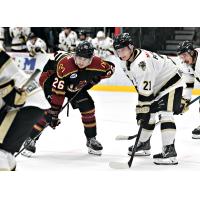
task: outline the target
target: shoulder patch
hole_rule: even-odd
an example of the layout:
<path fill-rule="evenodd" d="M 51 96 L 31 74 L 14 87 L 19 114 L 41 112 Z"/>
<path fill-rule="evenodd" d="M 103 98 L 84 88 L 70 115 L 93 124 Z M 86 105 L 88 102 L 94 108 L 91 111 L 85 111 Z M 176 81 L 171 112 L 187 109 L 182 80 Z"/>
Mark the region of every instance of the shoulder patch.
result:
<path fill-rule="evenodd" d="M 73 79 L 77 77 L 77 73 L 74 73 L 70 75 L 70 78 Z"/>

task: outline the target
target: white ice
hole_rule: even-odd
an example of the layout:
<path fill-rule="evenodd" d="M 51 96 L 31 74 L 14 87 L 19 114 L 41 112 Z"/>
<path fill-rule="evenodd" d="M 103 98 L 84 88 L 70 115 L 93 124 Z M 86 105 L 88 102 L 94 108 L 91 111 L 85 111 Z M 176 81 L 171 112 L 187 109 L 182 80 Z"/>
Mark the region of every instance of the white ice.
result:
<path fill-rule="evenodd" d="M 114 170 L 109 167 L 109 161 L 115 161 L 126 162 L 130 159 L 127 155 L 127 148 L 134 143 L 134 140 L 128 141 L 115 141 L 116 135 L 132 135 L 137 133 L 138 129 L 135 118 L 135 107 L 137 100 L 137 93 L 108 92 L 89 91 L 95 102 L 96 109 L 97 129 L 98 133 L 97 138 L 102 144 L 104 148 L 101 157 L 89 155 L 88 156 L 85 137 L 79 111 L 71 108 L 69 117 L 66 116 L 66 110 L 64 110 L 60 116 L 61 120 L 61 125 L 54 130 L 48 128 L 45 130 L 37 143 L 37 150 L 33 157 L 27 158 L 20 155 L 17 158 L 17 177 L 21 179 L 20 173 L 26 174 L 20 183 L 27 188 L 29 187 L 29 177 L 34 180 L 34 191 L 41 191 L 45 184 L 49 187 L 46 190 L 51 194 L 55 185 L 63 191 L 57 194 L 58 196 L 66 192 L 66 196 L 70 194 L 70 198 L 55 198 L 58 199 L 86 199 L 90 199 L 86 194 L 92 192 L 92 196 L 99 194 L 92 199 L 106 199 L 127 199 L 142 196 L 147 198 L 162 194 L 162 190 L 169 191 L 169 186 L 172 193 L 177 192 L 177 196 L 173 196 L 178 198 L 180 194 L 187 197 L 190 193 L 194 194 L 193 188 L 195 179 L 199 180 L 200 162 L 200 140 L 194 140 L 191 133 L 193 129 L 200 125 L 199 106 L 198 102 L 192 104 L 188 112 L 181 116 L 175 116 L 177 126 L 176 145 L 179 164 L 176 166 L 158 166 L 153 163 L 152 156 L 148 157 L 134 157 L 132 168 L 124 170 Z M 161 141 L 160 126 L 158 125 L 155 130 L 151 139 L 152 155 L 156 153 L 160 153 L 162 148 Z M 164 195 L 159 197 L 165 199 L 169 199 L 169 195 Z M 190 185 L 190 190 L 187 189 Z"/>

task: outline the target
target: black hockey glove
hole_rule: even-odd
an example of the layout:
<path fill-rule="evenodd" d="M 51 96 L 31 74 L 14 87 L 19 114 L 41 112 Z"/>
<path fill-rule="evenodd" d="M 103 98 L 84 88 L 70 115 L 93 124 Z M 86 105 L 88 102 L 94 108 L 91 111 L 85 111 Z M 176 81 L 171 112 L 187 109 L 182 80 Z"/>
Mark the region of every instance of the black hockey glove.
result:
<path fill-rule="evenodd" d="M 48 123 L 50 127 L 54 129 L 61 123 L 59 118 L 58 117 L 58 116 L 60 112 L 60 108 L 59 110 L 54 108 L 50 108 L 52 109 L 49 109 L 45 115 L 46 122 Z"/>
<path fill-rule="evenodd" d="M 35 52 L 41 52 L 41 48 L 40 47 L 36 47 L 35 50 Z"/>
<path fill-rule="evenodd" d="M 187 99 L 183 98 L 181 100 L 180 109 L 173 114 L 178 114 L 176 115 L 181 114 L 182 114 L 188 111 L 189 109 L 188 104 L 189 106 L 190 100 L 191 99 Z"/>
<path fill-rule="evenodd" d="M 136 108 L 136 116 L 137 124 L 140 125 L 141 123 L 146 124 L 148 124 L 150 119 L 150 105 L 142 105 L 144 106 L 137 105 Z"/>

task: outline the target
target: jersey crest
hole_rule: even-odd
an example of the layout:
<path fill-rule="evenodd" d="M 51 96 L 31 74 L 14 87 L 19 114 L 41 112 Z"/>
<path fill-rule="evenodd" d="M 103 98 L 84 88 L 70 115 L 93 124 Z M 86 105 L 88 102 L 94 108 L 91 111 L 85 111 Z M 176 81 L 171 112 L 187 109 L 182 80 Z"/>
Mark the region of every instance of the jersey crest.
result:
<path fill-rule="evenodd" d="M 146 63 L 143 61 L 141 61 L 138 65 L 144 72 L 146 68 Z"/>

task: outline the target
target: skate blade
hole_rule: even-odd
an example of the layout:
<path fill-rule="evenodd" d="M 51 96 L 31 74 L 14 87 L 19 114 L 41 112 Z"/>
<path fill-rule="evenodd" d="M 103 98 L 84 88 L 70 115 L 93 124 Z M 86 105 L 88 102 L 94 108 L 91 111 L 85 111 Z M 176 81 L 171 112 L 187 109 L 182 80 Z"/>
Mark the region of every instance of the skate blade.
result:
<path fill-rule="evenodd" d="M 173 157 L 169 158 L 159 159 L 154 159 L 154 164 L 159 165 L 177 165 L 178 163 L 177 159 L 175 158 L 177 157 Z"/>
<path fill-rule="evenodd" d="M 192 139 L 200 139 L 200 135 L 194 134 L 192 134 Z"/>
<path fill-rule="evenodd" d="M 27 150 L 25 150 L 21 152 L 21 156 L 22 155 L 26 157 L 32 157 L 33 154 L 34 153 Z"/>
<path fill-rule="evenodd" d="M 88 148 L 88 153 L 92 155 L 101 156 L 102 154 L 101 150 L 97 151 L 96 151 L 92 149 Z"/>
<path fill-rule="evenodd" d="M 142 156 L 140 157 L 145 156 L 150 156 L 151 155 L 151 151 L 149 150 L 141 150 L 143 151 L 139 151 L 135 153 L 135 156 Z M 129 151 L 128 154 L 130 157 L 132 155 L 132 151 Z"/>
<path fill-rule="evenodd" d="M 115 169 L 129 169 L 129 167 L 128 163 L 114 162 L 110 162 L 109 164 L 110 168 Z"/>

